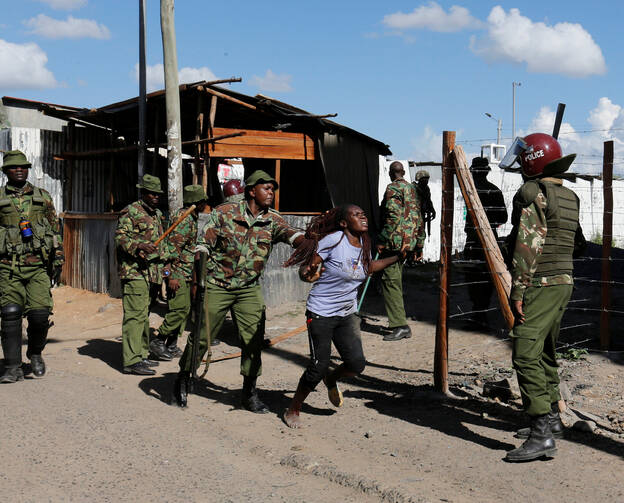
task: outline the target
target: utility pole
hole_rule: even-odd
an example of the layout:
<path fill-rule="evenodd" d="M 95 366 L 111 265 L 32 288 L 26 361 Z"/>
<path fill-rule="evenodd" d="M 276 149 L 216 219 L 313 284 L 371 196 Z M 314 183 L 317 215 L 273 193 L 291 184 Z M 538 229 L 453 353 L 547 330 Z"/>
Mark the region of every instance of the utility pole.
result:
<path fill-rule="evenodd" d="M 166 102 L 166 108 L 168 175 L 168 203 L 170 215 L 182 207 L 182 156 L 179 87 L 177 56 L 174 19 L 174 0 L 161 0 L 161 26 L 163 47 Z"/>
<path fill-rule="evenodd" d="M 138 161 L 138 179 L 141 180 L 145 172 L 146 138 L 145 127 L 146 129 L 146 61 L 145 38 L 145 0 L 139 0 L 139 138 Z M 139 190 L 139 198 L 140 196 L 140 188 Z"/>
<path fill-rule="evenodd" d="M 515 112 L 516 108 L 515 103 L 515 89 L 517 86 L 521 86 L 521 82 L 514 82 L 516 81 L 512 82 L 512 143 L 516 136 L 515 133 Z"/>

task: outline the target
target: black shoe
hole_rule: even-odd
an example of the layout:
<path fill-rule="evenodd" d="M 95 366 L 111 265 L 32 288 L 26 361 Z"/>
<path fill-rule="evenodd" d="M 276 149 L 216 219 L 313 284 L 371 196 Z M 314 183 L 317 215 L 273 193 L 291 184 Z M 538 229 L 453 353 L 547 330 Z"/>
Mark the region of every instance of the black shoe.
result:
<path fill-rule="evenodd" d="M 31 366 L 32 372 L 35 377 L 44 377 L 46 370 L 45 362 L 40 354 L 38 355 L 30 355 Z"/>
<path fill-rule="evenodd" d="M 558 402 L 554 402 L 556 403 L 551 404 L 551 412 L 547 414 L 550 428 L 553 438 L 560 439 L 564 437 L 565 426 L 563 424 L 560 418 L 558 406 Z M 526 427 L 518 430 L 515 435 L 516 438 L 523 439 L 529 438 L 530 434 L 530 427 Z"/>
<path fill-rule="evenodd" d="M 264 414 L 269 412 L 268 408 L 259 398 L 257 394 L 256 383 L 256 378 L 245 376 L 243 384 L 241 406 L 245 409 L 251 412 Z"/>
<path fill-rule="evenodd" d="M 404 338 L 411 338 L 411 329 L 406 325 L 394 328 L 391 333 L 384 336 L 383 339 L 385 341 L 396 341 L 400 340 Z"/>
<path fill-rule="evenodd" d="M 142 362 L 145 366 L 150 367 L 157 367 L 159 364 L 159 362 L 154 360 L 148 359 L 143 359 Z"/>
<path fill-rule="evenodd" d="M 144 364 L 142 360 L 132 365 L 123 368 L 123 372 L 128 374 L 143 375 L 155 375 L 156 371 Z"/>
<path fill-rule="evenodd" d="M 3 373 L 0 377 L 0 383 L 14 383 L 18 381 L 23 381 L 24 377 L 23 371 L 21 367 L 12 367 L 10 368 L 5 368 Z"/>
<path fill-rule="evenodd" d="M 210 346 L 213 347 L 218 345 L 222 342 L 219 339 L 215 338 L 212 342 L 211 340 Z"/>
<path fill-rule="evenodd" d="M 529 437 L 520 447 L 508 452 L 504 460 L 510 462 L 520 462 L 533 460 L 544 457 L 553 457 L 557 451 L 554 439 L 550 429 L 548 413 L 544 415 L 533 417 L 532 419 Z"/>
<path fill-rule="evenodd" d="M 177 342 L 173 342 L 167 345 L 166 346 L 166 351 L 173 357 L 180 357 L 183 353 L 183 351 L 177 346 Z"/>
<path fill-rule="evenodd" d="M 187 406 L 187 400 L 189 389 L 189 377 L 188 373 L 180 372 L 176 377 L 174 384 L 174 398 L 176 403 L 179 407 L 184 408 Z"/>
<path fill-rule="evenodd" d="M 149 347 L 152 354 L 157 360 L 166 361 L 171 361 L 174 357 L 168 352 L 164 341 L 160 339 L 155 339 L 150 342 Z"/>

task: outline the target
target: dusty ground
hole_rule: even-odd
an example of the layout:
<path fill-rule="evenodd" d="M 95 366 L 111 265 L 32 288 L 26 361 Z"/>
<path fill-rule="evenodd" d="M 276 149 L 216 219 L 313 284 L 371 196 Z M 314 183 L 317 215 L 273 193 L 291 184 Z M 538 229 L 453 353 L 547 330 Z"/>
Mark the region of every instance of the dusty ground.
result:
<path fill-rule="evenodd" d="M 382 342 L 380 334 L 386 321 L 380 314 L 380 301 L 371 294 L 362 336 L 369 364 L 363 376 L 344 382 L 345 406 L 337 411 L 329 403 L 322 385 L 311 395 L 303 411 L 304 429 L 291 431 L 280 420 L 308 356 L 307 336 L 302 333 L 266 351 L 263 376 L 259 380 L 262 395 L 272 414 L 256 415 L 237 409 L 241 381 L 237 359 L 215 363 L 184 411 L 168 404 L 177 362 L 161 363 L 155 377 L 126 376 L 120 372 L 120 300 L 63 287 L 55 290 L 55 315 L 45 356 L 49 370 L 46 378 L 1 386 L 0 441 L 3 457 L 0 479 L 3 501 L 397 501 L 588 501 L 623 502 L 624 440 L 622 430 L 624 367 L 616 354 L 591 353 L 586 359 L 563 363 L 562 374 L 570 391 L 572 408 L 593 414 L 600 424 L 592 434 L 571 430 L 559 444 L 556 459 L 525 464 L 503 463 L 505 452 L 519 444 L 512 432 L 524 422 L 516 401 L 506 403 L 480 397 L 481 383 L 511 375 L 509 345 L 503 334 L 470 332 L 453 323 L 449 343 L 450 384 L 455 398 L 441 398 L 431 392 L 437 289 L 433 278 L 413 270 L 410 279 L 421 287 L 410 290 L 408 313 L 422 320 L 410 322 L 414 337 L 397 342 Z M 267 335 L 271 337 L 303 325 L 301 303 L 269 310 Z M 231 331 L 214 356 L 236 351 Z M 159 326 L 160 315 L 152 314 L 152 327 Z"/>

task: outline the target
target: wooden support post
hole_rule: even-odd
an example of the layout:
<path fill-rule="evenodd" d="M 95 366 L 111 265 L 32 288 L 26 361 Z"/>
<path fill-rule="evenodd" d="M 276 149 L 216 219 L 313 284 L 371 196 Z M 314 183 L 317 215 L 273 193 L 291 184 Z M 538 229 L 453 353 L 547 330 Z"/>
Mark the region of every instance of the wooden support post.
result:
<path fill-rule="evenodd" d="M 276 162 L 275 169 L 275 178 L 278 184 L 278 186 L 281 185 L 281 160 L 277 159 L 279 160 L 274 161 Z M 279 187 L 275 192 L 275 200 L 274 198 L 275 205 L 274 203 L 275 210 L 279 211 L 280 209 L 280 194 Z"/>
<path fill-rule="evenodd" d="M 74 160 L 68 160 L 65 165 L 65 174 L 66 184 L 65 191 L 64 211 L 73 211 L 73 182 Z M 75 125 L 73 122 L 69 122 L 66 129 L 67 135 L 67 146 L 68 150 L 73 151 L 75 142 Z"/>
<path fill-rule="evenodd" d="M 179 80 L 178 71 L 174 16 L 174 0 L 161 0 L 160 5 L 162 39 L 166 97 L 168 156 L 168 201 L 169 213 L 172 214 L 182 207 L 182 159 Z"/>
<path fill-rule="evenodd" d="M 602 256 L 602 272 L 601 277 L 602 281 L 601 294 L 600 342 L 601 350 L 607 350 L 610 348 L 610 315 L 609 311 L 611 303 L 610 299 L 611 295 L 611 258 L 612 236 L 613 214 L 613 198 L 612 185 L 613 167 L 614 145 L 613 141 L 604 141 L 603 168 L 603 177 L 602 175 L 604 204 L 603 217 Z"/>
<path fill-rule="evenodd" d="M 208 179 L 210 156 L 210 145 L 204 144 L 203 148 L 204 156 L 204 160 L 202 166 L 202 185 L 206 194 L 210 196 L 208 193 Z M 211 98 L 209 116 L 209 136 L 212 137 L 213 133 L 213 128 L 215 127 L 215 123 L 217 107 L 217 96 L 213 95 Z"/>
<path fill-rule="evenodd" d="M 197 105 L 196 128 L 195 140 L 199 141 L 202 137 L 204 122 L 203 104 L 204 98 L 204 93 L 197 93 Z M 197 142 L 195 149 L 195 155 L 193 173 L 193 184 L 198 184 L 198 174 L 200 170 L 200 159 L 202 152 L 202 144 Z"/>
<path fill-rule="evenodd" d="M 434 388 L 438 391 L 446 394 L 448 390 L 448 306 L 450 282 L 450 273 L 452 250 L 452 239 L 454 204 L 454 163 L 451 157 L 455 144 L 455 131 L 443 131 L 442 158 L 442 196 L 440 256 L 439 311 L 436 332 L 434 362 Z"/>

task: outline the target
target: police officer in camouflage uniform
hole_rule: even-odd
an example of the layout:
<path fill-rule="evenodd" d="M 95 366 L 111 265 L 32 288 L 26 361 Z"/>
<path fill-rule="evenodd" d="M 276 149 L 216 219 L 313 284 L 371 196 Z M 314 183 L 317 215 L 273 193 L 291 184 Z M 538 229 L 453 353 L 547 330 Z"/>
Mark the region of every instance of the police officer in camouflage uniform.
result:
<path fill-rule="evenodd" d="M 4 357 L 4 369 L 0 379 L 0 383 L 12 383 L 23 380 L 22 357 L 22 317 L 26 317 L 28 321 L 27 333 L 28 337 L 27 356 L 30 360 L 33 376 L 42 377 L 46 370 L 45 363 L 41 355 L 46 343 L 49 326 L 49 318 L 53 305 L 51 290 L 52 283 L 58 283 L 63 262 L 62 239 L 59 223 L 51 196 L 46 190 L 34 186 L 26 181 L 31 164 L 20 150 L 4 152 L 2 169 L 8 180 L 6 185 L 0 188 L 0 296 L 1 340 Z"/>
<path fill-rule="evenodd" d="M 563 425 L 560 421 L 558 403 L 560 396 L 555 347 L 562 317 L 573 290 L 573 257 L 581 254 L 586 244 L 579 222 L 579 200 L 576 194 L 562 185 L 561 174 L 567 170 L 575 158 L 574 154 L 563 157 L 558 141 L 548 134 L 536 133 L 523 138 L 520 161 L 523 177 L 526 181 L 514 197 L 512 219 L 516 236 L 513 250 L 511 304 L 517 321 L 511 333 L 513 343 L 512 360 L 516 371 L 524 408 L 531 420 L 531 427 L 518 431 L 518 437 L 527 439 L 522 446 L 507 453 L 506 460 L 515 462 L 553 456 L 556 451 L 554 436 L 563 437 Z"/>
<path fill-rule="evenodd" d="M 178 339 L 183 333 L 191 307 L 191 285 L 197 241 L 198 226 L 197 222 L 199 213 L 203 212 L 207 204 L 207 198 L 202 185 L 190 185 L 183 188 L 183 207 L 175 213 L 171 221 L 176 222 L 191 205 L 195 204 L 196 208 L 169 234 L 167 238 L 171 260 L 170 266 L 171 274 L 167 280 L 168 300 L 168 311 L 158 331 L 158 337 L 151 341 L 150 348 L 153 354 L 159 357 L 176 356 L 181 356 L 182 352 L 177 345 Z"/>
<path fill-rule="evenodd" d="M 427 226 L 427 234 L 430 234 L 430 222 L 436 218 L 436 212 L 433 204 L 431 200 L 431 192 L 428 184 L 429 184 L 430 175 L 428 171 L 424 170 L 418 170 L 415 175 L 415 180 L 413 184 L 417 192 L 421 207 L 421 212 L 424 224 Z"/>
<path fill-rule="evenodd" d="M 405 250 L 412 252 L 418 260 L 422 258 L 422 251 L 425 235 L 420 200 L 417 192 L 413 185 L 404 179 L 405 171 L 401 162 L 397 161 L 390 164 L 389 173 L 392 182 L 387 186 L 382 205 L 383 228 L 379 235 L 377 248 L 381 257 L 389 256 Z M 403 298 L 402 277 L 403 266 L 402 262 L 398 262 L 384 269 L 382 276 L 382 290 L 391 333 L 384 336 L 383 341 L 394 341 L 411 337 L 411 330 L 407 324 Z"/>
<path fill-rule="evenodd" d="M 218 206 L 212 211 L 199 239 L 199 244 L 209 249 L 206 268 L 205 319 L 206 328 L 201 332 L 196 362 L 192 362 L 192 349 L 194 342 L 194 334 L 190 335 L 180 362 L 180 372 L 174 386 L 174 395 L 179 406 L 186 406 L 189 377 L 193 364 L 198 367 L 204 354 L 208 350 L 207 360 L 211 357 L 208 343 L 218 335 L 227 312 L 231 307 L 240 336 L 242 353 L 240 371 L 243 376 L 242 407 L 254 413 L 265 413 L 269 411 L 258 397 L 256 389 L 256 378 L 261 375 L 261 353 L 264 336 L 264 302 L 259 280 L 274 244 L 280 242 L 298 246 L 303 240 L 303 232 L 290 226 L 279 213 L 270 208 L 278 185 L 275 179 L 263 171 L 257 170 L 248 177 L 245 188 L 245 200 L 235 203 L 226 203 Z"/>
<path fill-rule="evenodd" d="M 115 235 L 119 273 L 122 285 L 123 303 L 122 352 L 124 372 L 140 375 L 152 375 L 156 373 L 152 367 L 159 363 L 148 359 L 150 330 L 149 323 L 149 311 L 159 292 L 163 279 L 170 272 L 165 263 L 168 259 L 167 243 L 163 240 L 157 247 L 153 244 L 163 233 L 164 222 L 162 213 L 158 208 L 159 198 L 162 193 L 160 179 L 147 173 L 137 185 L 141 190 L 141 199 L 129 205 L 121 211 Z M 172 356 L 166 352 L 156 356 L 162 360 L 171 360 Z"/>

